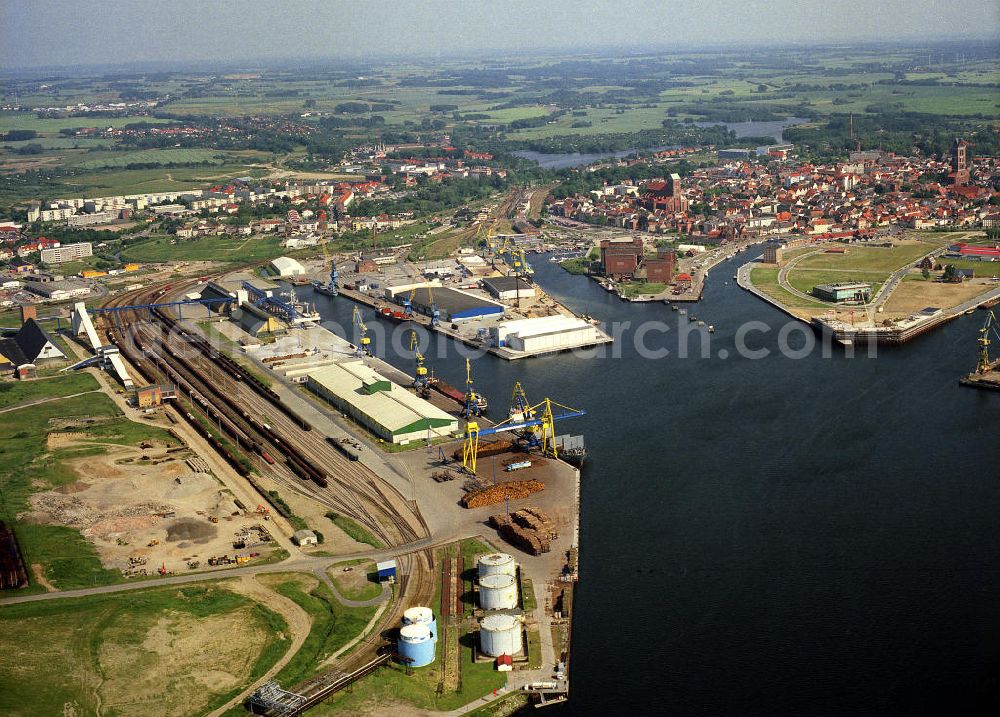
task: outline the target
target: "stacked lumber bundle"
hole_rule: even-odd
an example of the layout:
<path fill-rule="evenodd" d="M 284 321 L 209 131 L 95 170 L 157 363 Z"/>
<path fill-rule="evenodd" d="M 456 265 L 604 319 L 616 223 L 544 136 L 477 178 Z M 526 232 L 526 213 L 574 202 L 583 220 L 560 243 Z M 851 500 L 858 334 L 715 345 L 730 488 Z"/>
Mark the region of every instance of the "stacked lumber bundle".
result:
<path fill-rule="evenodd" d="M 544 484 L 536 480 L 529 480 L 525 481 L 511 481 L 494 485 L 467 493 L 462 499 L 462 505 L 467 508 L 476 508 L 503 503 L 506 499 L 520 499 L 527 498 L 532 494 L 544 490 Z"/>
<path fill-rule="evenodd" d="M 514 546 L 532 555 L 538 555 L 550 551 L 550 543 L 547 538 L 514 522 L 511 517 L 505 514 L 499 514 L 490 517 L 489 524 L 495 527 L 502 538 Z"/>
<path fill-rule="evenodd" d="M 528 507 L 517 511 L 512 514 L 512 519 L 519 525 L 542 536 L 552 539 L 558 537 L 554 522 L 540 509 L 532 507 Z"/>
<path fill-rule="evenodd" d="M 508 441 L 501 440 L 487 443 L 480 443 L 477 448 L 476 454 L 478 458 L 488 457 L 498 455 L 509 451 L 514 448 L 514 444 Z M 463 453 L 461 447 L 453 452 L 453 459 L 461 461 L 463 457 Z"/>

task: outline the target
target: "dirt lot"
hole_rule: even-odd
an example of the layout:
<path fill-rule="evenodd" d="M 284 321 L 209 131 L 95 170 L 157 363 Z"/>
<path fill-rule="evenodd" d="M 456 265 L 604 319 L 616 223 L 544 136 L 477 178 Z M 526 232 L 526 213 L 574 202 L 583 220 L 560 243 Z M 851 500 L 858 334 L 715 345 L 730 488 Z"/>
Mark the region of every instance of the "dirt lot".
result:
<path fill-rule="evenodd" d="M 905 317 L 926 307 L 932 306 L 942 308 L 947 308 L 961 303 L 997 285 L 989 281 L 976 279 L 960 284 L 947 284 L 928 281 L 902 281 L 883 306 L 886 317 Z"/>
<path fill-rule="evenodd" d="M 78 480 L 53 490 L 34 494 L 31 499 L 33 511 L 23 518 L 77 528 L 95 545 L 104 566 L 126 570 L 132 560 L 135 573 L 151 572 L 163 566 L 170 572 L 189 571 L 188 561 L 196 560 L 205 568 L 209 557 L 252 552 L 268 552 L 270 548 L 259 546 L 236 551 L 233 546 L 234 534 L 241 529 L 263 524 L 258 515 L 243 513 L 234 502 L 232 494 L 210 473 L 196 472 L 184 461 L 193 455 L 187 451 L 167 452 L 162 446 L 145 449 L 108 445 L 107 453 L 66 461 Z M 58 432 L 49 436 L 49 450 L 80 445 L 85 434 Z"/>

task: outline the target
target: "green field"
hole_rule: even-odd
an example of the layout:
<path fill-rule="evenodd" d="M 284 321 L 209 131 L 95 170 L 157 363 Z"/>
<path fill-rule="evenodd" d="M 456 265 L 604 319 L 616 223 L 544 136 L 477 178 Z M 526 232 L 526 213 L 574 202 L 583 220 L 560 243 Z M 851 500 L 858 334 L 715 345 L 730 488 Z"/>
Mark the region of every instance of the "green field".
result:
<path fill-rule="evenodd" d="M 0 382 L 0 408 L 7 408 L 35 400 L 57 397 L 63 397 L 88 391 L 93 391 L 99 388 L 98 382 L 91 374 L 83 372 L 60 375 L 56 377 L 24 382 Z"/>
<path fill-rule="evenodd" d="M 324 669 L 321 663 L 350 641 L 362 635 L 364 629 L 376 612 L 377 607 L 350 608 L 343 606 L 336 600 L 327 586 L 310 575 L 284 573 L 262 576 L 259 580 L 295 602 L 309 614 L 312 622 L 310 633 L 302 647 L 275 678 L 284 687 L 292 686 Z"/>
<path fill-rule="evenodd" d="M 128 421 L 107 395 L 95 393 L 45 403 L 7 412 L 0 423 L 0 488 L 3 498 L 0 508 L 0 518 L 13 527 L 27 565 L 38 564 L 49 581 L 58 589 L 72 589 L 123 581 L 120 571 L 103 568 L 92 544 L 73 528 L 18 520 L 17 515 L 30 510 L 29 497 L 32 493 L 73 483 L 77 476 L 64 464 L 64 460 L 105 451 L 104 447 L 83 445 L 47 452 L 46 442 L 51 420 L 81 417 L 101 419 L 86 429 L 89 439 L 98 443 L 133 445 L 148 439 L 161 441 L 168 445 L 178 444 L 166 431 Z M 90 384 L 80 375 L 66 374 L 34 383 L 30 389 L 19 389 L 34 398 L 49 395 L 67 395 L 94 385 L 92 377 Z M 34 585 L 28 591 L 42 591 L 42 586 Z"/>
<path fill-rule="evenodd" d="M 197 237 L 189 240 L 175 239 L 176 244 L 169 243 L 173 237 L 160 236 L 130 245 L 122 252 L 123 260 L 143 263 L 148 262 L 179 261 L 210 261 L 250 263 L 272 259 L 287 252 L 280 244 L 280 239 L 276 237 L 230 238 L 214 236 Z"/>
<path fill-rule="evenodd" d="M 952 264 L 958 268 L 969 269 L 973 269 L 976 277 L 1000 277 L 1000 262 L 990 262 L 970 260 L 946 259 L 941 259 L 940 261 L 943 265 Z"/>
<path fill-rule="evenodd" d="M 653 295 L 661 293 L 666 290 L 667 285 L 662 283 L 635 282 L 621 285 L 622 292 L 626 298 L 635 297 L 641 295 Z"/>
<path fill-rule="evenodd" d="M 844 282 L 866 282 L 872 285 L 871 294 L 874 298 L 881 286 L 889 276 L 889 272 L 866 271 L 860 270 L 823 270 L 801 269 L 797 267 L 787 274 L 788 283 L 794 288 L 805 293 L 809 294 L 816 285 Z"/>
<path fill-rule="evenodd" d="M 219 157 L 221 153 L 215 150 L 207 149 L 152 149 L 135 151 L 100 153 L 99 157 L 77 162 L 73 165 L 86 170 L 103 169 L 124 169 L 130 164 L 197 164 L 205 162 L 212 164 L 220 165 L 224 163 Z M 82 157 L 92 156 L 89 154 Z"/>
<path fill-rule="evenodd" d="M 785 306 L 794 309 L 824 309 L 829 308 L 829 304 L 803 299 L 784 290 L 778 283 L 779 268 L 772 268 L 756 267 L 750 273 L 750 280 L 757 289 L 778 301 Z"/>
<path fill-rule="evenodd" d="M 0 713 L 13 717 L 34 717 L 38 715 L 114 715 L 133 717 L 155 714 L 179 717 L 206 713 L 229 699 L 248 683 L 260 676 L 287 650 L 290 640 L 281 634 L 288 628 L 282 616 L 224 588 L 225 583 L 201 583 L 197 585 L 132 591 L 117 594 L 19 604 L 0 608 L 0 628 L 6 648 L 0 652 Z"/>
<path fill-rule="evenodd" d="M 57 135 L 61 129 L 96 127 L 101 128 L 113 127 L 118 128 L 130 124 L 141 122 L 155 123 L 160 124 L 168 122 L 169 120 L 150 117 L 132 117 L 114 118 L 93 116 L 93 117 L 39 118 L 34 114 L 20 112 L 16 113 L 4 112 L 0 114 L 0 133 L 12 130 L 34 130 L 41 133 Z"/>
<path fill-rule="evenodd" d="M 368 530 L 349 517 L 331 512 L 326 514 L 329 519 L 348 536 L 359 543 L 364 543 L 376 548 L 380 548 L 384 547 L 381 541 Z"/>
<path fill-rule="evenodd" d="M 913 263 L 937 247 L 923 242 L 901 244 L 890 248 L 847 245 L 847 254 L 831 254 L 821 253 L 801 259 L 790 272 L 793 274 L 800 269 L 829 269 L 891 272 L 904 266 Z"/>
<path fill-rule="evenodd" d="M 375 562 L 363 559 L 359 559 L 335 565 L 329 569 L 328 573 L 342 596 L 351 600 L 363 601 L 374 599 L 382 594 L 382 586 L 373 578 L 375 574 Z M 344 572 L 345 567 L 351 567 L 349 574 Z"/>

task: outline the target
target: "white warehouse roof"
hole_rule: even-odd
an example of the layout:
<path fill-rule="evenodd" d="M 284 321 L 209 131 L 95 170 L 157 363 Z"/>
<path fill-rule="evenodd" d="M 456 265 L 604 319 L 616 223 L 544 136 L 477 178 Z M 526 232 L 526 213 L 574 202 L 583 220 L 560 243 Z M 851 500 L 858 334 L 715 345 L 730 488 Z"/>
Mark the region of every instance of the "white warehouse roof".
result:
<path fill-rule="evenodd" d="M 434 436 L 449 435 L 459 430 L 456 418 L 394 383 L 360 361 L 350 361 L 319 368 L 308 373 L 309 388 L 352 416 L 380 437 L 396 443 L 426 437 L 428 430 Z"/>
<path fill-rule="evenodd" d="M 305 271 L 304 267 L 296 260 L 288 257 L 278 257 L 271 261 L 271 267 L 282 277 L 304 275 Z"/>

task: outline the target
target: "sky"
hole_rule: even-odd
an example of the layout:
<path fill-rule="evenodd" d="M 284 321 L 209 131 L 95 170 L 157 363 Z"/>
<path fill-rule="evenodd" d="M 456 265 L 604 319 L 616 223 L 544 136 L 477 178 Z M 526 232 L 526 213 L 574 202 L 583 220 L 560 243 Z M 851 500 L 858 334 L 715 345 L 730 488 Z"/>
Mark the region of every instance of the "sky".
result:
<path fill-rule="evenodd" d="M 410 54 L 424 56 L 506 52 L 516 54 L 541 49 L 557 50 L 631 46 L 666 48 L 742 44 L 777 44 L 970 38 L 1000 39 L 1000 2 L 996 0 L 535 0 L 324 0 L 320 2 L 292 0 L 141 0 L 0 0 L 0 70 L 46 66 L 222 61 L 234 63 L 287 59 L 348 58 L 358 60 Z"/>

